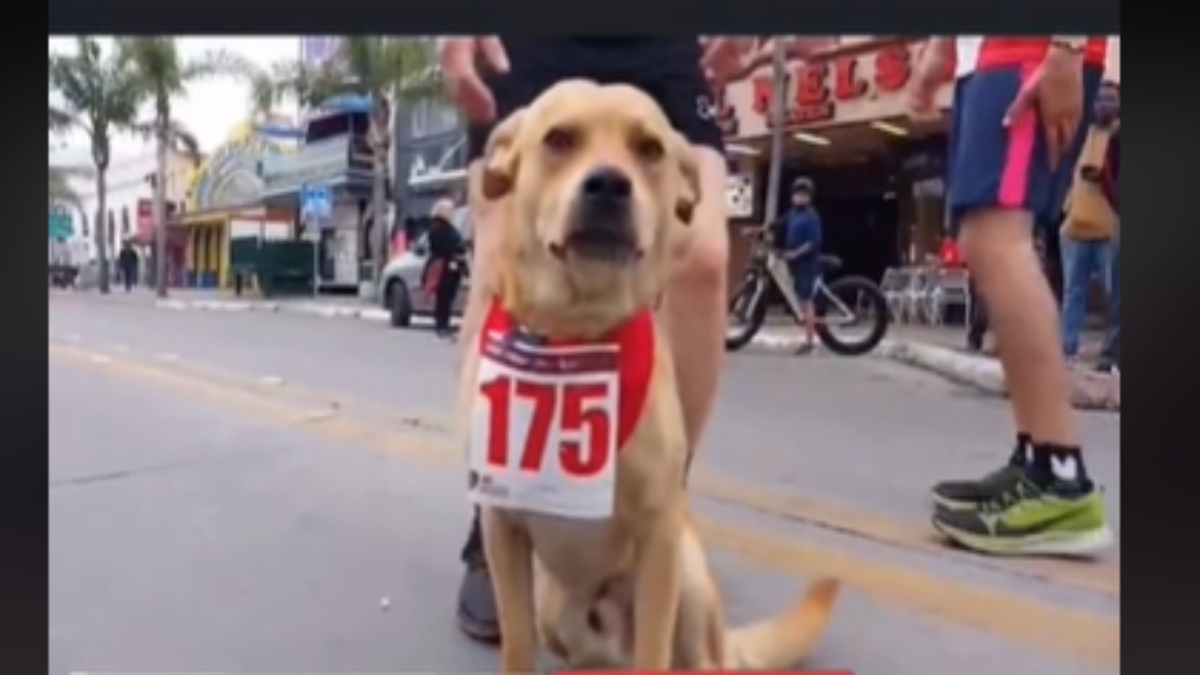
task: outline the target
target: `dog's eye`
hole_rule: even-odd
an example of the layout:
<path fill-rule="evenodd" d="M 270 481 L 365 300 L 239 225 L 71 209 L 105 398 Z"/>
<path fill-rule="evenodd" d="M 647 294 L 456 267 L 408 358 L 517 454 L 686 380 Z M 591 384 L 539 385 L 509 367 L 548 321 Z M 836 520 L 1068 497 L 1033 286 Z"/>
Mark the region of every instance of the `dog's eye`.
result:
<path fill-rule="evenodd" d="M 578 132 L 573 129 L 562 127 L 556 127 L 549 130 L 543 138 L 543 145 L 549 150 L 556 153 L 565 153 L 569 152 L 575 148 L 578 142 Z"/>
<path fill-rule="evenodd" d="M 665 149 L 661 141 L 655 138 L 646 137 L 639 139 L 634 142 L 633 150 L 641 160 L 652 163 L 661 160 L 665 154 Z"/>

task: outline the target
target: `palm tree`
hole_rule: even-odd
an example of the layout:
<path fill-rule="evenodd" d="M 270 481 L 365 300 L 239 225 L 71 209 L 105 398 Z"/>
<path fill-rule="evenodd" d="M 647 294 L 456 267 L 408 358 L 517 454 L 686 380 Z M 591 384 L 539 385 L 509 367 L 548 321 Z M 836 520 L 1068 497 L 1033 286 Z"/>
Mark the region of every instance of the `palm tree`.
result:
<path fill-rule="evenodd" d="M 167 296 L 166 241 L 166 178 L 169 154 L 172 148 L 178 148 L 198 165 L 201 155 L 197 138 L 172 118 L 172 98 L 185 93 L 188 83 L 210 76 L 240 74 L 244 68 L 243 61 L 223 51 L 208 53 L 194 59 L 184 59 L 179 53 L 175 38 L 165 35 L 133 38 L 118 38 L 117 43 L 117 58 L 134 74 L 143 97 L 151 102 L 154 112 L 152 120 L 133 125 L 133 131 L 154 140 L 156 148 L 156 169 L 153 182 L 153 215 L 155 236 L 156 288 L 159 297 Z"/>
<path fill-rule="evenodd" d="M 251 77 L 252 101 L 256 114 L 262 115 L 282 99 L 291 98 L 302 106 L 313 107 L 340 93 L 356 93 L 370 99 L 368 142 L 373 156 L 372 215 L 374 225 L 371 246 L 371 255 L 377 292 L 387 257 L 390 223 L 384 222 L 387 206 L 388 155 L 392 140 L 391 115 L 393 102 L 439 99 L 444 96 L 432 42 L 426 38 L 406 38 L 341 36 L 337 55 L 327 64 L 316 66 L 300 62 L 277 64 L 268 71 L 260 70 Z"/>
<path fill-rule="evenodd" d="M 114 133 L 133 128 L 142 94 L 136 74 L 114 53 L 102 53 L 99 42 L 95 38 L 80 37 L 74 54 L 52 54 L 49 58 L 49 87 L 62 101 L 61 105 L 51 108 L 51 124 L 57 119 L 59 129 L 76 128 L 82 130 L 89 140 L 96 187 L 97 208 L 94 231 L 99 269 L 98 285 L 101 293 L 108 293 L 110 283 L 106 229 L 102 224 L 106 222 L 107 172 L 111 158 L 111 144 Z"/>
<path fill-rule="evenodd" d="M 74 177 L 81 177 L 90 176 L 92 172 L 82 168 L 48 165 L 48 204 L 50 208 L 69 206 L 76 210 L 82 211 L 82 201 L 76 190 L 70 184 L 70 179 Z"/>

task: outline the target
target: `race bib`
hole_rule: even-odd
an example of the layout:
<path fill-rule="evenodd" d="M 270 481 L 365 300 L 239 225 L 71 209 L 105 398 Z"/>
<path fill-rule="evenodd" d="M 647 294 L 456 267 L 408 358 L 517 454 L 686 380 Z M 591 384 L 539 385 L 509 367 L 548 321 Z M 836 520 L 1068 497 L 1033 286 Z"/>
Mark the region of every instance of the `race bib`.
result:
<path fill-rule="evenodd" d="M 617 344 L 547 346 L 489 331 L 483 340 L 473 412 L 469 458 L 472 500 L 479 504 L 566 517 L 591 519 L 611 517 L 614 509 L 618 443 L 619 377 Z"/>

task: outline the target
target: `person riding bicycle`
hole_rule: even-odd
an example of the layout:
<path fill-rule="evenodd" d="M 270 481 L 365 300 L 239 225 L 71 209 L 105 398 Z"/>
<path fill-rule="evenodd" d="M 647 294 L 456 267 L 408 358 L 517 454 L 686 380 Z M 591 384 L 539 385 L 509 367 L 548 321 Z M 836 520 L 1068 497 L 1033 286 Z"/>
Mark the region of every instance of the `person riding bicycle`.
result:
<path fill-rule="evenodd" d="M 793 181 L 791 187 L 792 206 L 785 216 L 785 236 L 782 256 L 786 260 L 793 282 L 793 289 L 801 305 L 805 342 L 795 351 L 799 355 L 811 353 L 815 347 L 816 313 L 814 303 L 814 297 L 820 273 L 820 259 L 822 239 L 822 226 L 820 217 L 812 203 L 815 188 L 812 179 L 801 176 Z"/>

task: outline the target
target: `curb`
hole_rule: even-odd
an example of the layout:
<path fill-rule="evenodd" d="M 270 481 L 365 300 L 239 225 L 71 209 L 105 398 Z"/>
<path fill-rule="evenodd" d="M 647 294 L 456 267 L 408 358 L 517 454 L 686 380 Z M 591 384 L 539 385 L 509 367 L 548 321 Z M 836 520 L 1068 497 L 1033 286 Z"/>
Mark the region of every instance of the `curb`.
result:
<path fill-rule="evenodd" d="M 155 301 L 155 307 L 176 311 L 220 311 L 231 312 L 248 311 L 297 314 L 327 318 L 335 318 L 352 319 L 373 322 L 387 322 L 390 318 L 386 310 L 374 307 L 356 307 L 348 305 L 334 305 L 310 302 L 279 302 L 244 300 L 188 300 L 169 299 Z"/>
<path fill-rule="evenodd" d="M 952 382 L 973 388 L 985 394 L 998 397 L 1007 397 L 1007 387 L 1000 363 L 996 359 L 968 354 L 944 347 L 916 341 L 900 339 L 884 339 L 871 356 L 886 358 L 939 376 Z M 1096 372 L 1072 370 L 1070 374 L 1071 402 L 1076 409 L 1116 412 L 1120 412 L 1120 377 Z M 761 334 L 754 339 L 754 344 L 765 348 L 779 350 L 794 348 L 799 345 L 799 339 L 779 335 Z"/>

